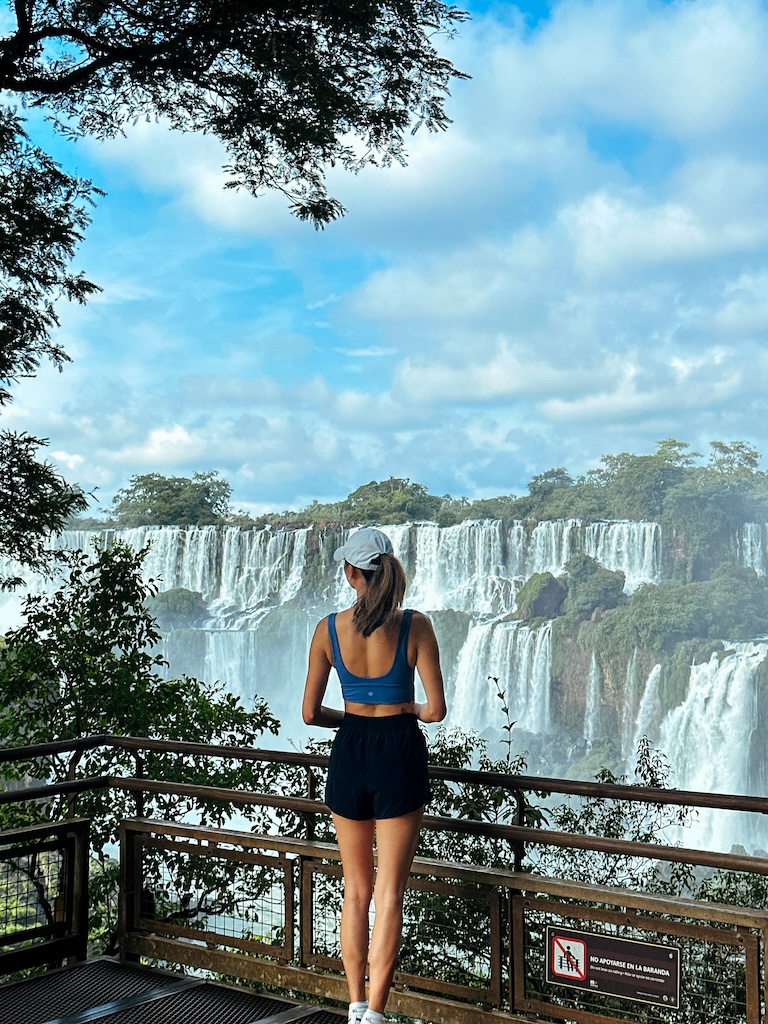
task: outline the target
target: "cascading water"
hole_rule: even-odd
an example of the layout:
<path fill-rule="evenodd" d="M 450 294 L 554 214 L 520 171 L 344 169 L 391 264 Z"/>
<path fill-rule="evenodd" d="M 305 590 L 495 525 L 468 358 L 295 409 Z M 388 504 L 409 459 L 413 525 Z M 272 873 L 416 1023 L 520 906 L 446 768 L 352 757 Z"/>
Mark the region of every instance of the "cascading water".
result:
<path fill-rule="evenodd" d="M 691 667 L 687 694 L 682 704 L 667 713 L 659 729 L 658 746 L 667 756 L 674 771 L 672 783 L 678 788 L 707 792 L 764 794 L 762 788 L 765 759 L 765 736 L 759 720 L 758 669 L 768 655 L 768 641 L 732 644 L 725 653 L 714 653 L 708 661 Z M 765 831 L 759 816 L 738 814 L 731 812 L 700 810 L 685 838 L 688 845 L 710 845 L 713 835 L 728 836 L 728 844 L 740 843 L 750 849 L 765 841 Z"/>
<path fill-rule="evenodd" d="M 384 527 L 410 578 L 407 604 L 433 614 L 441 645 L 449 703 L 449 724 L 498 734 L 502 725 L 501 706 L 488 676 L 498 676 L 518 728 L 544 737 L 553 730 L 551 622 L 534 629 L 511 620 L 517 591 L 531 572 L 558 571 L 577 553 L 590 554 L 608 568 L 625 572 L 628 591 L 641 582 L 657 582 L 661 573 L 661 536 L 658 524 L 619 522 L 584 524 L 577 520 L 538 523 L 532 531 L 523 523 L 498 521 L 466 522 L 444 528 L 428 522 Z M 310 639 L 316 622 L 329 611 L 347 606 L 352 596 L 341 569 L 332 563 L 333 551 L 351 532 L 340 528 L 279 530 L 229 527 L 150 527 L 131 530 L 65 533 L 55 541 L 57 548 L 89 550 L 98 535 L 104 544 L 120 538 L 136 550 L 149 545 L 145 571 L 165 590 L 182 588 L 201 594 L 208 611 L 204 622 L 166 630 L 162 647 L 173 674 L 188 673 L 210 681 L 219 680 L 243 697 L 263 696 L 284 724 L 280 743 L 306 736 L 299 705 Z M 589 744 L 601 733 L 597 666 L 591 674 L 590 703 L 583 735 Z M 0 625 L 7 628 L 19 621 L 19 597 L 0 596 Z M 622 749 L 634 735 L 629 717 L 622 723 Z M 53 584 L 38 577 L 30 580 L 32 590 L 52 590 Z M 329 703 L 341 700 L 334 676 L 329 689 Z M 640 718 L 649 687 L 639 705 Z M 628 680 L 625 693 L 634 693 Z"/>
<path fill-rule="evenodd" d="M 768 575 L 768 524 L 760 523 L 745 523 L 738 530 L 735 539 L 736 556 L 740 565 L 753 569 L 761 576 Z"/>
<path fill-rule="evenodd" d="M 498 732 L 504 724 L 496 686 L 491 677 L 497 678 L 513 718 L 520 729 L 535 733 L 549 733 L 551 726 L 551 621 L 534 630 L 515 621 L 490 621 L 473 626 L 462 649 L 456 670 L 456 682 L 449 696 L 449 725 L 476 729 L 482 733 L 489 729 Z"/>
<path fill-rule="evenodd" d="M 609 523 L 601 522 L 588 525 L 584 528 L 585 536 L 584 545 L 585 553 L 596 559 L 600 564 L 610 569 L 623 571 L 625 575 L 625 591 L 631 592 L 644 583 L 660 581 L 662 560 L 661 529 L 657 523 L 623 521 Z"/>
<path fill-rule="evenodd" d="M 587 750 L 591 749 L 594 743 L 603 733 L 602 710 L 603 684 L 603 677 L 596 651 L 592 650 L 591 660 L 587 686 L 583 734 Z"/>
<path fill-rule="evenodd" d="M 661 577 L 662 556 L 660 527 L 657 523 L 628 521 L 601 522 L 585 525 L 578 519 L 541 522 L 534 528 L 525 555 L 525 575 L 529 576 L 536 572 L 561 573 L 569 559 L 578 554 L 586 554 L 596 559 L 604 567 L 614 571 L 622 571 L 625 576 L 625 590 L 629 593 L 643 583 L 658 582 Z"/>
<path fill-rule="evenodd" d="M 659 685 L 661 677 L 662 664 L 656 664 L 652 669 L 647 678 L 636 716 L 633 721 L 634 727 L 631 734 L 631 739 L 627 746 L 622 748 L 622 753 L 625 759 L 627 776 L 631 779 L 635 770 L 637 750 L 642 737 L 648 737 L 652 744 L 656 742 L 661 714 L 661 708 L 659 696 Z"/>
<path fill-rule="evenodd" d="M 621 747 L 622 757 L 626 760 L 632 743 L 638 707 L 637 692 L 637 661 L 638 651 L 635 647 L 628 662 L 625 676 L 624 697 L 621 718 Z"/>

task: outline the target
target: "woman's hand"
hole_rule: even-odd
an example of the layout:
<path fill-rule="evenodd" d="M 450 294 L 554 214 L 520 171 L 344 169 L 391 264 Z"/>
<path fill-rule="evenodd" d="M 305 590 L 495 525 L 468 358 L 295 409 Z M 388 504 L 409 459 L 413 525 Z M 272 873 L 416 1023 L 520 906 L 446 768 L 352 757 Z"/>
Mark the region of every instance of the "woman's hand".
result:
<path fill-rule="evenodd" d="M 413 712 L 419 721 L 426 723 L 430 723 L 442 721 L 445 716 L 443 709 L 437 710 L 433 709 L 429 703 L 421 703 L 413 702 Z"/>

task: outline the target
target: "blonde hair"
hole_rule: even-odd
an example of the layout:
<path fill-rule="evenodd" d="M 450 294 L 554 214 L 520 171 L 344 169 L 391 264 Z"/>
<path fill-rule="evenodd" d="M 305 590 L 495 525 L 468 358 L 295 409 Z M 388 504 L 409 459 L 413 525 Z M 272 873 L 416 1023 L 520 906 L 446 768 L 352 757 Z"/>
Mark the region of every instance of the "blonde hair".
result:
<path fill-rule="evenodd" d="M 366 582 L 366 588 L 358 598 L 353 610 L 353 625 L 358 632 L 367 637 L 390 618 L 395 611 L 401 606 L 404 598 L 407 580 L 404 568 L 396 556 L 382 552 L 377 558 L 377 568 L 369 570 L 361 569 Z"/>

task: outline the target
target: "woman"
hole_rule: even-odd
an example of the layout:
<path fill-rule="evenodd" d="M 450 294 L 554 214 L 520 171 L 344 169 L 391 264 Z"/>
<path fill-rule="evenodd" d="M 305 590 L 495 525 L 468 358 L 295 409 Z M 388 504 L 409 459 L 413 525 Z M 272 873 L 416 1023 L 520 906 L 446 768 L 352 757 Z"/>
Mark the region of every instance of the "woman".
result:
<path fill-rule="evenodd" d="M 333 556 L 344 563 L 344 574 L 358 597 L 353 607 L 320 620 L 312 639 L 303 704 L 304 723 L 338 729 L 332 749 L 326 795 L 336 831 L 344 875 L 344 897 L 341 920 L 341 950 L 350 993 L 349 1021 L 358 1024 L 382 1024 L 401 936 L 403 896 L 416 847 L 425 803 L 429 800 L 426 746 L 417 722 L 440 722 L 447 714 L 437 643 L 430 621 L 420 612 L 401 609 L 406 583 L 405 573 L 386 534 L 374 528 L 361 528 Z M 322 704 L 332 666 L 339 674 L 345 711 L 334 710 Z M 414 701 L 414 672 L 418 670 L 427 702 Z M 369 945 L 369 906 L 374 897 L 375 917 Z M 374 887 L 373 837 L 379 855 Z M 365 995 L 366 963 L 370 969 L 368 1002 Z"/>

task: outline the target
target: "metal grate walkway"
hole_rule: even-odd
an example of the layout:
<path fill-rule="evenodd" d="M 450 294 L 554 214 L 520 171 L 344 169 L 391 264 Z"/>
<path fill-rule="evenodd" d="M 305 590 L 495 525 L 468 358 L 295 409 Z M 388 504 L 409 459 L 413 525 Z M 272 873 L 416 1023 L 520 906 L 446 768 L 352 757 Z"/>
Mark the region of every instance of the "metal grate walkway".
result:
<path fill-rule="evenodd" d="M 86 1024 L 98 1021 L 107 1024 L 262 1024 L 290 1024 L 295 1021 L 305 1024 L 341 1024 L 347 1016 L 338 1011 L 304 1005 L 274 996 L 266 996 L 214 982 L 103 958 L 46 973 L 0 987 L 0 1024 Z"/>

